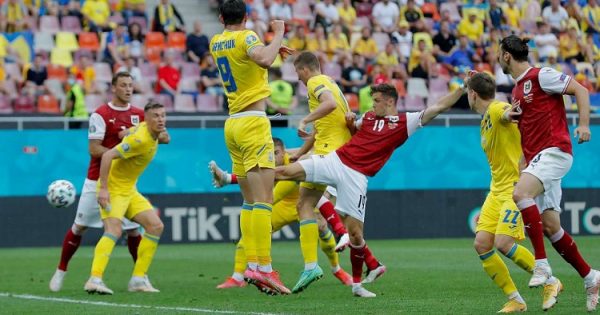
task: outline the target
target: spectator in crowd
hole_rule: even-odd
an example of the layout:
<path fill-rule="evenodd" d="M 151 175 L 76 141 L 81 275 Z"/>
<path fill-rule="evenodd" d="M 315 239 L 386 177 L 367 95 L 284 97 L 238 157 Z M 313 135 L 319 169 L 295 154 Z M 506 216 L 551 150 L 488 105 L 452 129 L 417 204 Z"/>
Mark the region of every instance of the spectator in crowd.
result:
<path fill-rule="evenodd" d="M 433 38 L 433 45 L 434 43 L 433 51 L 433 55 L 440 61 L 449 56 L 451 51 L 457 44 L 457 40 L 450 30 L 450 26 L 448 21 L 443 21 L 440 26 L 440 30 Z"/>
<path fill-rule="evenodd" d="M 459 35 L 458 46 L 454 48 L 451 52 L 450 56 L 446 59 L 445 63 L 449 64 L 453 67 L 457 67 L 462 66 L 468 67 L 469 69 L 473 69 L 473 62 L 475 58 L 475 53 L 473 49 L 469 45 L 469 40 L 466 35 Z"/>
<path fill-rule="evenodd" d="M 358 54 L 353 54 L 352 59 L 351 65 L 343 69 L 341 82 L 344 93 L 353 93 L 357 94 L 361 88 L 367 84 L 367 77 L 366 73 L 364 69 L 364 61 L 362 56 Z"/>
<path fill-rule="evenodd" d="M 86 0 L 81 9 L 81 12 L 83 15 L 85 23 L 89 31 L 94 32 L 103 32 L 112 30 L 109 24 L 110 9 L 107 1 L 101 0 Z"/>
<path fill-rule="evenodd" d="M 129 23 L 130 18 L 134 16 L 139 17 L 143 17 L 147 22 L 146 9 L 145 0 L 122 0 L 123 4 L 122 13 L 126 24 L 130 24 Z"/>
<path fill-rule="evenodd" d="M 514 86 L 513 81 L 510 75 L 504 73 L 501 67 L 497 62 L 494 66 L 494 76 L 496 84 L 497 91 L 502 93 L 511 94 Z"/>
<path fill-rule="evenodd" d="M 558 39 L 555 34 L 551 33 L 550 25 L 542 21 L 538 24 L 539 34 L 535 35 L 533 39 L 537 48 L 538 57 L 540 62 L 545 62 L 549 55 L 557 52 L 558 47 L 559 43 Z"/>
<path fill-rule="evenodd" d="M 123 72 L 128 72 L 132 76 L 134 93 L 142 93 L 144 92 L 142 88 L 140 82 L 145 79 L 142 76 L 140 68 L 136 66 L 136 60 L 133 56 L 129 56 L 124 59 L 125 64 L 117 69 L 116 73 Z M 148 80 L 147 78 L 144 80 Z"/>
<path fill-rule="evenodd" d="M 0 31 L 10 33 L 19 32 L 27 28 L 27 19 L 29 15 L 27 8 L 24 4 L 22 0 L 5 0 L 5 1 L 0 8 Z"/>
<path fill-rule="evenodd" d="M 550 25 L 553 33 L 559 33 L 565 30 L 565 26 L 566 26 L 564 22 L 569 20 L 567 11 L 560 5 L 560 0 L 551 0 L 551 5 L 544 8 L 542 12 L 543 19 Z"/>
<path fill-rule="evenodd" d="M 340 18 L 340 22 L 342 25 L 344 32 L 348 37 L 352 33 L 357 16 L 356 11 L 352 5 L 351 0 L 343 0 L 341 4 L 338 5 L 338 14 Z"/>
<path fill-rule="evenodd" d="M 76 17 L 79 19 L 81 26 L 84 26 L 83 21 L 84 23 L 84 17 L 81 11 L 81 5 L 79 0 L 71 0 L 64 6 L 60 6 L 59 12 L 59 16 L 62 21 L 62 17 L 67 16 L 71 16 Z"/>
<path fill-rule="evenodd" d="M 393 40 L 397 43 L 400 56 L 400 63 L 406 63 L 410 56 L 411 50 L 412 50 L 413 34 L 409 29 L 409 24 L 405 21 L 400 21 L 399 26 L 399 30 L 393 34 Z"/>
<path fill-rule="evenodd" d="M 526 4 L 521 7 L 521 10 L 517 18 L 517 22 L 516 27 L 520 26 L 524 31 L 528 25 L 532 25 L 539 20 L 542 16 L 542 10 L 541 6 L 540 1 L 527 1 Z M 513 18 L 509 17 L 508 10 L 507 11 L 508 6 L 502 7 L 507 18 L 507 24 L 513 28 L 512 20 Z M 514 7 L 518 10 L 519 9 L 515 4 L 515 0 L 507 0 L 507 1 L 511 8 Z"/>
<path fill-rule="evenodd" d="M 568 24 L 568 28 L 566 33 L 560 36 L 560 43 L 559 45 L 560 55 L 565 62 L 574 64 L 578 62 L 585 62 L 585 55 L 584 57 L 585 50 L 585 44 L 584 40 L 579 31 L 578 25 L 577 21 L 573 20 L 569 20 Z"/>
<path fill-rule="evenodd" d="M 419 40 L 416 48 L 412 51 L 408 66 L 408 70 L 411 77 L 422 78 L 426 80 L 429 78 L 429 69 L 431 69 L 435 63 L 435 59 L 431 53 L 426 46 L 425 40 Z"/>
<path fill-rule="evenodd" d="M 255 10 L 256 12 L 257 19 L 264 21 L 265 23 L 270 21 L 271 19 L 270 12 L 270 8 L 273 4 L 273 0 L 263 0 L 261 4 L 260 1 L 255 1 L 252 5 L 249 13 L 252 14 Z"/>
<path fill-rule="evenodd" d="M 353 52 L 364 56 L 367 60 L 369 62 L 373 61 L 377 56 L 378 52 L 378 48 L 376 43 L 372 36 L 370 27 L 363 27 L 361 33 L 361 37 L 356 41 L 352 50 Z"/>
<path fill-rule="evenodd" d="M 424 17 L 422 12 L 415 4 L 415 0 L 408 0 L 406 4 L 400 11 L 400 19 L 408 22 L 412 32 L 416 32 L 418 29 L 418 23 L 421 22 Z"/>
<path fill-rule="evenodd" d="M 520 26 L 521 14 L 521 10 L 518 6 L 515 0 L 507 0 L 507 2 L 503 9 L 504 14 L 506 18 L 506 23 L 511 29 L 516 31 L 519 30 Z M 532 20 L 535 21 L 540 16 L 538 15 Z M 530 1 L 533 2 L 535 1 Z M 538 4 L 539 6 L 539 1 Z"/>
<path fill-rule="evenodd" d="M 579 21 L 585 19 L 584 13 L 582 7 L 579 5 L 578 0 L 568 0 L 567 4 L 564 6 L 566 11 L 567 11 L 569 18 L 572 18 Z M 582 21 L 582 24 L 586 22 Z M 596 1 L 593 2 L 596 3 Z"/>
<path fill-rule="evenodd" d="M 372 16 L 373 6 L 374 6 L 371 0 L 359 0 L 354 2 L 354 5 L 356 9 L 357 17 L 366 17 L 371 18 Z"/>
<path fill-rule="evenodd" d="M 71 72 L 75 77 L 77 79 L 82 81 L 84 89 L 86 94 L 98 94 L 101 92 L 97 84 L 93 58 L 88 54 L 82 54 L 76 64 L 71 67 Z"/>
<path fill-rule="evenodd" d="M 165 62 L 158 70 L 157 82 L 155 92 L 157 93 L 169 95 L 173 101 L 177 92 L 179 83 L 181 76 L 180 72 L 178 68 L 174 63 L 175 59 L 174 52 L 168 50 L 165 54 Z"/>
<path fill-rule="evenodd" d="M 144 35 L 142 32 L 141 26 L 138 22 L 134 22 L 129 25 L 129 45 L 128 51 L 130 56 L 139 59 L 143 56 L 144 39 Z"/>
<path fill-rule="evenodd" d="M 600 33 L 600 7 L 597 3 L 597 0 L 588 0 L 587 5 L 583 7 L 582 13 L 581 26 L 582 31 L 591 34 L 596 34 Z"/>
<path fill-rule="evenodd" d="M 115 64 L 121 65 L 124 64 L 124 58 L 129 57 L 129 48 L 130 40 L 126 25 L 123 23 L 118 25 L 115 29 L 108 34 L 106 41 L 106 48 L 104 52 L 104 62 L 109 63 L 113 68 Z"/>
<path fill-rule="evenodd" d="M 448 23 L 450 30 L 453 34 L 456 29 L 457 23 L 452 20 L 451 17 L 450 12 L 447 10 L 442 10 L 440 14 L 440 20 L 435 22 L 434 25 L 434 29 L 438 31 L 439 32 L 441 28 L 441 24 L 445 22 Z"/>
<path fill-rule="evenodd" d="M 47 93 L 47 86 L 46 88 L 45 83 L 48 77 L 46 66 L 43 63 L 43 56 L 39 53 L 35 55 L 33 64 L 29 68 L 26 72 L 25 80 L 25 84 L 23 88 L 23 94 L 27 95 L 33 98 Z"/>
<path fill-rule="evenodd" d="M 558 55 L 556 51 L 552 51 L 547 57 L 546 61 L 541 63 L 539 67 L 549 67 L 554 69 L 560 72 L 563 72 L 563 68 L 561 64 L 559 63 L 558 62 L 558 58 L 557 60 Z"/>
<path fill-rule="evenodd" d="M 333 27 L 333 31 L 328 37 L 328 51 L 332 54 L 330 57 L 334 56 L 333 60 L 335 61 L 347 58 L 351 58 L 349 42 L 346 36 L 342 31 L 342 26 L 339 24 L 335 24 Z"/>
<path fill-rule="evenodd" d="M 210 53 L 208 52 L 204 54 L 203 63 L 205 66 L 200 75 L 200 79 L 203 86 L 206 94 L 218 96 L 224 96 L 224 91 L 219 73 L 219 72 Z"/>
<path fill-rule="evenodd" d="M 395 50 L 394 44 L 388 43 L 384 51 L 380 52 L 376 60 L 376 64 L 381 66 L 386 69 L 385 72 L 388 77 L 392 77 L 394 71 L 399 65 L 399 58 Z"/>
<path fill-rule="evenodd" d="M 334 4 L 333 5 L 333 0 L 323 0 L 316 4 L 314 11 L 316 15 L 316 24 L 321 24 L 324 28 L 327 32 L 331 26 L 339 21 L 339 15 L 338 10 Z"/>
<path fill-rule="evenodd" d="M 271 95 L 267 100 L 267 114 L 273 115 L 278 113 L 284 115 L 289 115 L 293 113 L 293 109 L 297 106 L 297 100 L 294 96 L 294 91 L 292 86 L 289 82 L 282 80 L 282 74 L 280 68 L 271 68 L 269 71 Z"/>
<path fill-rule="evenodd" d="M 68 86 L 66 98 L 65 107 L 63 113 L 64 116 L 73 118 L 88 119 L 88 114 L 85 102 L 85 94 L 83 89 L 81 85 L 81 80 L 76 79 L 74 75 L 70 75 L 68 81 Z"/>
<path fill-rule="evenodd" d="M 506 19 L 503 12 L 502 8 L 498 5 L 497 0 L 490 0 L 490 4 L 489 2 L 490 7 L 487 16 L 486 22 L 488 30 L 494 28 L 499 28 L 504 24 Z"/>
<path fill-rule="evenodd" d="M 290 5 L 288 0 L 282 0 L 280 3 L 276 2 L 271 5 L 269 9 L 271 21 L 276 19 L 285 21 L 286 23 L 290 21 L 292 18 L 292 10 L 291 5 Z"/>
<path fill-rule="evenodd" d="M 373 8 L 372 15 L 373 20 L 372 21 L 375 27 L 376 31 L 380 31 L 388 33 L 394 32 L 398 23 L 400 12 L 399 8 L 397 4 L 388 0 L 384 0 L 377 2 Z"/>
<path fill-rule="evenodd" d="M 268 27 L 265 21 L 259 17 L 258 12 L 257 10 L 252 10 L 249 15 L 246 22 L 246 29 L 248 29 L 254 31 L 258 36 L 260 38 L 264 40 L 264 34 L 268 31 Z"/>
<path fill-rule="evenodd" d="M 483 22 L 479 19 L 477 11 L 471 10 L 468 14 L 468 19 L 464 19 L 457 25 L 457 30 L 460 35 L 466 35 L 470 41 L 472 41 L 477 46 L 481 46 L 481 40 L 484 33 L 484 27 Z"/>
<path fill-rule="evenodd" d="M 157 6 L 154 11 L 154 17 L 153 22 L 152 31 L 157 32 L 163 32 L 165 35 L 169 32 L 177 31 L 180 32 L 184 31 L 185 24 L 183 19 L 181 15 L 174 5 L 168 0 L 160 0 L 160 2 Z"/>
<path fill-rule="evenodd" d="M 307 50 L 315 53 L 322 63 L 325 61 L 329 61 L 329 49 L 327 37 L 323 26 L 319 24 L 315 27 L 314 38 L 308 38 L 307 43 Z"/>
<path fill-rule="evenodd" d="M 294 30 L 288 41 L 288 47 L 297 51 L 302 51 L 307 49 L 308 41 L 306 34 L 306 30 L 304 26 L 302 25 L 298 25 L 294 27 Z"/>
<path fill-rule="evenodd" d="M 194 29 L 193 33 L 188 34 L 186 41 L 186 48 L 187 56 L 188 60 L 199 64 L 202 58 L 209 50 L 209 40 L 207 36 L 202 32 L 202 25 L 200 20 L 196 20 L 193 25 Z"/>
<path fill-rule="evenodd" d="M 5 83 L 7 78 L 4 66 L 4 58 L 2 57 L 0 57 L 0 95 L 7 95 L 10 93 L 9 92 L 6 87 Z"/>

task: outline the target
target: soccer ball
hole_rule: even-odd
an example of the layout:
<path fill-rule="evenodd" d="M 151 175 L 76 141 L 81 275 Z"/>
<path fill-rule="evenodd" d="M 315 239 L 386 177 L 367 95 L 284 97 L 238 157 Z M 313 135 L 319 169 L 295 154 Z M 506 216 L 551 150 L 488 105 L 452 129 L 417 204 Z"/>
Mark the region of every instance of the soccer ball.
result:
<path fill-rule="evenodd" d="M 76 196 L 76 190 L 73 184 L 66 180 L 56 180 L 49 185 L 47 195 L 47 199 L 50 204 L 51 205 L 56 208 L 64 208 L 69 206 L 73 204 L 75 200 Z"/>

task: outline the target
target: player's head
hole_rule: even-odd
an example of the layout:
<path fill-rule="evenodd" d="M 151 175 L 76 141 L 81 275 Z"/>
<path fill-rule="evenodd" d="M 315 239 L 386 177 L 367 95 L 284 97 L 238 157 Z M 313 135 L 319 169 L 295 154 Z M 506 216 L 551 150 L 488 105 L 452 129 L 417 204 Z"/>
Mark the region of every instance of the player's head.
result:
<path fill-rule="evenodd" d="M 164 105 L 155 101 L 151 100 L 145 105 L 144 110 L 144 119 L 146 122 L 149 129 L 152 133 L 157 134 L 165 130 L 166 124 L 166 111 Z"/>
<path fill-rule="evenodd" d="M 529 39 L 523 39 L 515 35 L 509 35 L 501 40 L 500 45 L 498 57 L 498 62 L 502 69 L 505 74 L 510 74 L 510 68 L 512 64 L 518 63 L 527 62 L 528 60 L 529 47 L 528 46 Z"/>
<path fill-rule="evenodd" d="M 246 5 L 243 0 L 225 0 L 219 8 L 220 18 L 221 22 L 226 26 L 230 25 L 234 25 L 245 24 L 246 16 Z"/>
<path fill-rule="evenodd" d="M 275 162 L 276 166 L 280 166 L 284 165 L 285 147 L 283 142 L 280 138 L 274 137 L 273 136 L 274 148 Z"/>
<path fill-rule="evenodd" d="M 494 79 L 489 75 L 483 72 L 479 72 L 471 76 L 467 82 L 467 89 L 468 101 L 469 105 L 473 110 L 480 111 L 477 105 L 479 100 L 484 101 L 491 101 L 495 97 L 496 85 Z"/>
<path fill-rule="evenodd" d="M 373 109 L 376 115 L 381 117 L 392 114 L 397 112 L 396 105 L 398 98 L 398 93 L 395 87 L 392 85 L 384 83 L 384 84 L 375 85 L 371 86 L 371 94 L 373 101 Z"/>
<path fill-rule="evenodd" d="M 117 73 L 113 76 L 111 89 L 113 93 L 113 103 L 118 103 L 118 105 L 125 105 L 129 103 L 133 94 L 133 79 L 132 75 L 128 72 L 123 71 Z"/>
<path fill-rule="evenodd" d="M 310 52 L 305 51 L 299 54 L 294 61 L 294 65 L 299 78 L 305 85 L 309 79 L 316 74 L 320 74 L 320 64 L 319 60 L 316 55 Z"/>

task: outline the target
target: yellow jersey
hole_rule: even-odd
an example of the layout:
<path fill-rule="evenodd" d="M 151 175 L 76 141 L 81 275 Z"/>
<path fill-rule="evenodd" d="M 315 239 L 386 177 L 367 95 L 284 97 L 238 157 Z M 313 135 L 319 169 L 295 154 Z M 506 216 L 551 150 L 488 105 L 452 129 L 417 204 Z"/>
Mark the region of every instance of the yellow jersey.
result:
<path fill-rule="evenodd" d="M 210 49 L 212 55 L 218 68 L 229 104 L 229 115 L 234 114 L 241 111 L 248 106 L 257 101 L 269 97 L 271 93 L 268 83 L 267 69 L 263 68 L 254 62 L 248 55 L 249 51 L 253 48 L 264 45 L 259 39 L 256 33 L 250 30 L 234 31 L 224 30 L 223 33 L 214 35 L 211 40 Z"/>
<path fill-rule="evenodd" d="M 108 188 L 111 193 L 124 194 L 128 194 L 135 190 L 137 180 L 155 156 L 158 146 L 158 140 L 153 138 L 148 129 L 146 122 L 142 122 L 138 126 L 131 128 L 130 134 L 123 138 L 122 142 L 115 147 L 122 158 L 113 160 L 108 180 Z"/>
<path fill-rule="evenodd" d="M 515 184 L 519 179 L 519 161 L 522 155 L 520 135 L 517 125 L 513 123 L 501 121 L 503 113 L 511 108 L 510 104 L 494 100 L 489 106 L 481 122 L 481 145 L 487 157 L 490 166 L 492 179 L 489 190 L 493 193 L 512 193 Z"/>
<path fill-rule="evenodd" d="M 319 119 L 314 122 L 314 127 L 316 132 L 314 150 L 314 154 L 327 154 L 337 149 L 347 142 L 352 137 L 346 125 L 345 114 L 350 111 L 348 104 L 341 90 L 333 79 L 325 75 L 318 75 L 309 79 L 307 83 L 308 96 L 309 100 L 309 110 L 312 112 L 320 105 L 319 98 L 322 93 L 327 92 L 331 93 L 337 105 L 335 110 L 324 117 Z"/>
<path fill-rule="evenodd" d="M 295 205 L 299 198 L 299 183 L 295 181 L 278 181 L 275 186 L 273 192 L 273 206 L 281 202 L 285 202 L 290 203 Z M 284 161 L 283 165 L 289 165 L 289 155 L 286 153 L 284 157 Z"/>

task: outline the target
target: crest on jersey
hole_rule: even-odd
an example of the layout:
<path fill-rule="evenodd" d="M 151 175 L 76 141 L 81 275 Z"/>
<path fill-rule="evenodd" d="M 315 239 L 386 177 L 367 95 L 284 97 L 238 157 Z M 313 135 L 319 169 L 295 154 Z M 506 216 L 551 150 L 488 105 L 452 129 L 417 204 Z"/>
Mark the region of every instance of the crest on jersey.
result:
<path fill-rule="evenodd" d="M 257 42 L 258 40 L 258 39 L 255 35 L 251 34 L 247 36 L 245 40 L 247 45 L 251 45 Z"/>
<path fill-rule="evenodd" d="M 529 94 L 527 93 L 531 92 L 532 87 L 532 83 L 531 80 L 529 80 L 525 82 L 523 86 L 523 90 L 524 94 Z"/>
<path fill-rule="evenodd" d="M 138 125 L 140 123 L 140 119 L 139 115 L 132 115 L 131 118 L 131 123 L 134 125 Z"/>
<path fill-rule="evenodd" d="M 124 152 L 126 152 L 130 150 L 130 148 L 129 144 L 125 143 L 123 143 L 121 147 Z"/>

